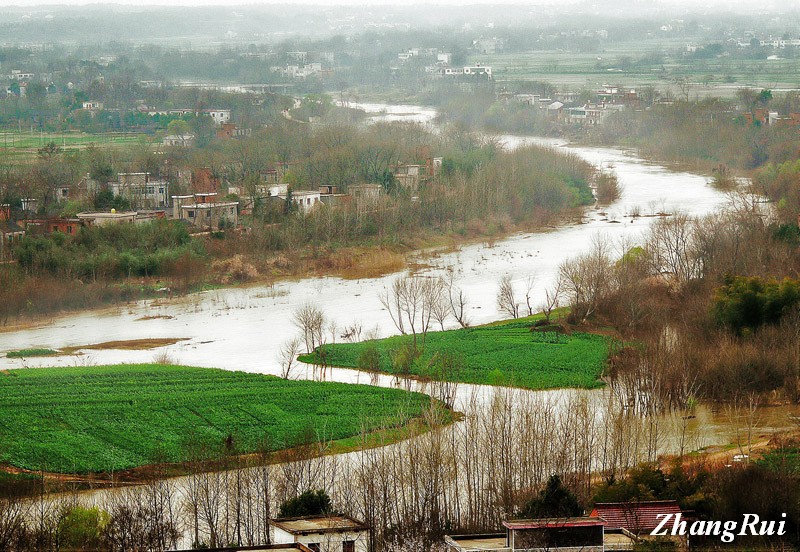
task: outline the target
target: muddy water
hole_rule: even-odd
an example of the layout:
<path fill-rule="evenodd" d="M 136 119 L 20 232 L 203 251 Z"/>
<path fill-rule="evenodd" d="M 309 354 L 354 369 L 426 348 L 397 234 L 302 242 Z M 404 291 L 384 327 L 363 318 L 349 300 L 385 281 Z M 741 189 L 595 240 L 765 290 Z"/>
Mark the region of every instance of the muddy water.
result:
<path fill-rule="evenodd" d="M 291 312 L 308 301 L 320 306 L 340 329 L 357 322 L 365 333 L 374 329 L 380 336 L 396 333 L 390 319 L 378 300 L 378 293 L 399 274 L 378 278 L 351 280 L 332 277 L 306 279 L 274 285 L 215 290 L 171 300 L 144 301 L 122 307 L 61 317 L 36 327 L 0 334 L 0 369 L 36 366 L 148 362 L 164 352 L 176 363 L 268 374 L 280 374 L 277 350 L 298 332 L 291 322 Z M 424 273 L 437 274 L 454 271 L 457 283 L 469 297 L 469 319 L 474 325 L 502 318 L 495 305 L 497 280 L 508 273 L 520 287 L 529 276 L 535 277 L 534 304 L 542 304 L 545 289 L 553 283 L 559 263 L 587 250 L 595 236 L 604 235 L 618 242 L 636 243 L 655 219 L 655 213 L 683 211 L 696 216 L 709 213 L 724 203 L 724 195 L 709 186 L 707 176 L 671 171 L 616 148 L 572 147 L 555 140 L 510 135 L 500 137 L 509 149 L 532 142 L 565 149 L 598 166 L 615 171 L 623 188 L 623 198 L 605 209 L 588 209 L 582 220 L 539 233 L 514 235 L 491 244 L 466 245 L 456 251 L 423 253 Z M 730 440 L 743 423 L 731 414 L 700 406 L 690 419 L 675 418 L 663 421 L 675 428 L 664 444 L 663 450 L 693 449 Z M 111 341 L 151 338 L 189 338 L 174 345 L 149 351 L 92 350 L 80 355 L 50 358 L 7 359 L 4 352 L 31 347 L 58 348 Z M 376 120 L 406 120 L 430 123 L 436 112 L 425 107 L 364 105 Z M 759 429 L 767 432 L 793 425 L 791 417 L 800 414 L 794 407 L 760 409 L 757 419 Z M 354 370 L 332 369 L 323 376 L 328 380 L 389 386 L 399 385 L 395 379 L 387 376 L 372 377 Z M 466 409 L 469 396 L 489 397 L 488 388 L 461 384 L 456 408 Z M 319 378 L 312 368 L 303 366 L 295 369 L 293 378 Z M 579 392 L 566 390 L 537 392 L 555 400 Z M 582 392 L 602 401 L 605 390 Z M 405 381 L 407 388 L 425 391 L 423 384 Z"/>

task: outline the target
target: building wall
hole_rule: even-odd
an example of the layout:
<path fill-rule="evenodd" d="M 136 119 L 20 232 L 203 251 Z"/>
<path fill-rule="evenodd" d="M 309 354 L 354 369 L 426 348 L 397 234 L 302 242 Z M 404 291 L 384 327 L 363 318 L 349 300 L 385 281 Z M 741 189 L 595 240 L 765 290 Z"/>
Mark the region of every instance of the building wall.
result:
<path fill-rule="evenodd" d="M 363 531 L 315 533 L 300 535 L 294 535 L 277 527 L 273 526 L 273 543 L 278 544 L 300 543 L 307 546 L 315 544 L 319 545 L 319 552 L 343 552 L 343 543 L 346 541 L 354 541 L 354 552 L 368 552 L 369 542 L 369 532 L 365 530 Z"/>
<path fill-rule="evenodd" d="M 210 204 L 190 204 L 181 206 L 180 218 L 189 222 L 198 227 L 209 227 L 214 230 L 219 229 L 220 223 L 223 219 L 234 226 L 238 226 L 238 204 L 234 202 L 226 202 L 228 203 Z"/>

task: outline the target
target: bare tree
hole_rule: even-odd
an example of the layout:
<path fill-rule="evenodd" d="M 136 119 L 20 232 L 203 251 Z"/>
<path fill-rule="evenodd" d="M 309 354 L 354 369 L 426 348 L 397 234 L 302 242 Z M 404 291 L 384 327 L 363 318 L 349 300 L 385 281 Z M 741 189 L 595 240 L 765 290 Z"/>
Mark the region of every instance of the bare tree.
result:
<path fill-rule="evenodd" d="M 454 285 L 453 273 L 451 272 L 447 281 L 447 297 L 452 315 L 463 329 L 469 326 L 469 321 L 466 312 L 466 308 L 468 303 L 467 298 L 462 289 Z"/>
<path fill-rule="evenodd" d="M 496 299 L 498 308 L 501 312 L 505 312 L 510 316 L 515 319 L 519 317 L 519 304 L 516 299 L 511 276 L 509 275 L 504 275 L 500 280 Z"/>
<path fill-rule="evenodd" d="M 601 238 L 595 238 L 591 251 L 575 259 L 563 262 L 559 269 L 559 286 L 567 297 L 574 316 L 581 321 L 585 321 L 597 310 L 601 301 L 607 294 L 612 268 L 608 244 Z"/>
<path fill-rule="evenodd" d="M 322 342 L 325 336 L 323 336 L 326 320 L 324 313 L 316 306 L 310 303 L 306 304 L 294 311 L 292 318 L 293 322 L 301 331 L 304 339 L 307 353 L 313 352 Z"/>
<path fill-rule="evenodd" d="M 528 311 L 528 316 L 532 316 L 534 314 L 534 310 L 532 304 L 532 299 L 531 297 L 535 282 L 535 276 L 531 275 L 526 280 L 526 287 L 525 296 L 526 304 Z"/>
<path fill-rule="evenodd" d="M 421 337 L 423 348 L 426 335 L 429 330 L 443 293 L 443 284 L 439 278 L 429 278 L 417 276 L 402 276 L 394 280 L 390 289 L 385 288 L 379 296 L 380 301 L 389 313 L 396 328 L 403 334 L 411 333 L 413 339 L 412 343 L 414 351 L 418 351 L 418 337 Z"/>
<path fill-rule="evenodd" d="M 301 342 L 300 338 L 294 338 L 284 343 L 279 352 L 279 360 L 281 368 L 281 377 L 285 379 L 289 379 L 296 360 L 300 352 Z"/>
<path fill-rule="evenodd" d="M 561 284 L 562 280 L 558 278 L 554 286 L 555 287 L 545 289 L 545 301 L 541 308 L 542 311 L 545 315 L 545 319 L 546 323 L 550 323 L 553 311 L 559 306 L 561 291 Z"/>

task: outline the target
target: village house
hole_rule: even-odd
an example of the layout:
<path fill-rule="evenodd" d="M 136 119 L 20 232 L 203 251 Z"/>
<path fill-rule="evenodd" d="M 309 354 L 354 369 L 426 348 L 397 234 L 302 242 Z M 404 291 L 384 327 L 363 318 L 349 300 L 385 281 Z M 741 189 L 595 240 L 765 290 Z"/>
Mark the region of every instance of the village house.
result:
<path fill-rule="evenodd" d="M 136 222 L 137 211 L 127 211 L 117 212 L 114 208 L 109 212 L 88 212 L 78 213 L 77 217 L 83 225 L 90 226 L 105 226 L 117 224 L 132 224 Z"/>
<path fill-rule="evenodd" d="M 216 193 L 198 193 L 193 195 L 173 196 L 172 218 L 186 221 L 194 226 L 204 229 L 216 230 L 238 226 L 238 215 L 239 201 L 219 202 Z"/>
<path fill-rule="evenodd" d="M 376 203 L 383 193 L 383 187 L 379 184 L 372 184 L 366 183 L 364 184 L 356 184 L 348 186 L 348 191 L 353 198 L 358 204 L 371 203 Z"/>
<path fill-rule="evenodd" d="M 144 172 L 137 173 L 119 173 L 117 180 L 108 183 L 108 188 L 115 196 L 119 196 L 128 200 L 133 209 L 154 209 L 167 207 L 169 198 L 169 185 L 167 181 L 151 179 L 150 173 Z"/>
<path fill-rule="evenodd" d="M 21 205 L 21 209 L 25 218 L 36 213 L 38 209 L 39 204 L 39 200 L 35 198 L 20 198 Z"/>
<path fill-rule="evenodd" d="M 189 147 L 193 145 L 195 138 L 194 134 L 182 134 L 180 135 L 166 135 L 162 141 L 163 145 L 170 147 Z"/>
<path fill-rule="evenodd" d="M 61 202 L 66 201 L 70 199 L 71 185 L 58 185 L 55 190 L 55 202 Z"/>
<path fill-rule="evenodd" d="M 665 517 L 683 513 L 676 500 L 659 500 L 655 501 L 600 503 L 596 504 L 590 515 L 602 519 L 605 525 L 606 532 L 621 533 L 634 536 L 640 540 L 651 540 L 650 532 L 654 531 Z M 681 544 L 681 537 L 671 537 L 671 539 Z"/>
<path fill-rule="evenodd" d="M 325 205 L 331 207 L 344 205 L 348 204 L 351 198 L 349 194 L 340 193 L 338 186 L 332 185 L 323 185 L 319 187 L 320 197 L 320 201 Z"/>
<path fill-rule="evenodd" d="M 88 212 L 78 213 L 76 216 L 80 226 L 105 226 L 117 224 L 142 224 L 167 217 L 165 211 L 159 210 L 125 211 L 119 212 L 112 208 L 109 212 Z M 61 219 L 68 222 L 66 222 L 68 233 L 75 234 L 77 229 L 69 228 L 71 224 L 69 221 L 74 219 Z M 45 226 L 50 227 L 50 223 L 48 221 Z M 57 224 L 58 228 L 62 228 L 60 224 Z"/>
<path fill-rule="evenodd" d="M 278 550 L 286 552 L 313 552 L 313 550 L 300 543 L 292 543 L 290 544 L 269 544 L 259 545 L 237 546 L 231 546 L 216 548 L 205 548 L 187 549 L 176 552 L 262 552 L 266 552 L 274 550 Z"/>
<path fill-rule="evenodd" d="M 84 101 L 82 104 L 82 109 L 93 112 L 97 112 L 103 110 L 104 106 L 103 102 L 95 101 Z"/>
<path fill-rule="evenodd" d="M 367 552 L 369 548 L 369 527 L 363 523 L 347 516 L 341 515 L 332 515 L 328 516 L 311 516 L 277 519 L 269 521 L 272 534 L 272 541 L 277 544 L 291 544 L 296 543 L 305 545 L 314 552 Z"/>
<path fill-rule="evenodd" d="M 321 204 L 321 195 L 319 191 L 307 190 L 291 190 L 291 192 L 287 191 L 286 193 L 277 194 L 277 197 L 285 201 L 289 196 L 302 214 L 307 214 L 318 205 Z"/>
<path fill-rule="evenodd" d="M 606 117 L 616 112 L 624 110 L 625 106 L 621 104 L 594 104 L 588 103 L 581 107 L 570 108 L 564 113 L 563 118 L 565 123 L 583 126 L 594 126 L 602 124 Z"/>
<path fill-rule="evenodd" d="M 152 110 L 152 109 L 145 112 L 152 117 L 158 115 L 164 116 L 169 115 L 182 117 L 188 115 L 193 115 L 197 116 L 204 115 L 210 116 L 215 125 L 218 126 L 230 122 L 232 117 L 232 113 L 230 109 L 202 109 L 204 110 L 186 109 Z"/>
<path fill-rule="evenodd" d="M 624 529 L 610 529 L 604 520 L 595 516 L 583 517 L 524 519 L 503 521 L 504 533 L 445 536 L 445 542 L 448 552 L 556 552 L 600 552 L 626 550 L 632 550 L 637 540 L 635 536 Z"/>
<path fill-rule="evenodd" d="M 216 138 L 226 139 L 248 137 L 252 135 L 252 130 L 248 128 L 248 129 L 239 128 L 235 123 L 222 123 L 216 132 Z"/>
<path fill-rule="evenodd" d="M 410 164 L 404 163 L 398 164 L 393 167 L 393 177 L 400 186 L 414 193 L 421 184 L 427 183 L 432 178 L 441 170 L 443 158 L 439 157 L 435 157 L 425 156 L 425 164 Z M 428 148 L 422 148 L 424 151 Z"/>
<path fill-rule="evenodd" d="M 43 219 L 33 219 L 25 221 L 26 230 L 32 233 L 43 234 L 47 234 L 55 232 L 59 232 L 63 234 L 72 236 L 76 235 L 83 223 L 79 218 L 68 218 L 54 217 Z"/>
<path fill-rule="evenodd" d="M 11 219 L 11 208 L 10 204 L 0 205 L 0 260 L 4 260 L 10 257 L 11 249 L 17 245 L 25 236 L 26 233 L 24 229 Z"/>

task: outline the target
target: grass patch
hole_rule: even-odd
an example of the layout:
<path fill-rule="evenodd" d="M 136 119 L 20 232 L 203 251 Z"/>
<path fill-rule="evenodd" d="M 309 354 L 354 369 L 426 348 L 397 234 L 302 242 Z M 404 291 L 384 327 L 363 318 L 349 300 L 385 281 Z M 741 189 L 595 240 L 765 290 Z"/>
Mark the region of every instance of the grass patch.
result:
<path fill-rule="evenodd" d="M 428 333 L 422 353 L 410 366 L 407 374 L 398 368 L 397 353 L 412 344 L 412 336 L 398 336 L 352 344 L 338 344 L 326 345 L 323 350 L 299 357 L 302 362 L 321 364 L 320 352 L 324 355 L 328 365 L 363 369 L 367 368 L 365 359 L 374 359 L 372 366 L 385 373 L 480 384 L 507 385 L 531 389 L 545 389 L 570 387 L 595 388 L 604 385 L 600 379 L 607 355 L 607 345 L 605 336 L 583 333 L 564 334 L 559 326 L 553 326 L 540 331 L 532 326 L 543 317 L 535 316 L 470 328 Z M 443 373 L 437 366 L 445 355 L 455 359 L 457 368 Z"/>
<path fill-rule="evenodd" d="M 429 396 L 400 390 L 329 382 L 289 381 L 272 376 L 194 367 L 145 364 L 91 367 L 19 369 L 0 373 L 0 462 L 27 469 L 66 473 L 109 472 L 155 463 L 209 460 L 227 454 L 275 451 L 320 440 L 348 439 L 367 431 L 401 428 L 420 417 L 431 404 Z"/>
<path fill-rule="evenodd" d="M 6 357 L 9 358 L 39 357 L 43 356 L 53 356 L 63 354 L 60 352 L 55 350 L 44 348 L 28 348 L 30 349 L 25 349 L 7 352 Z"/>

